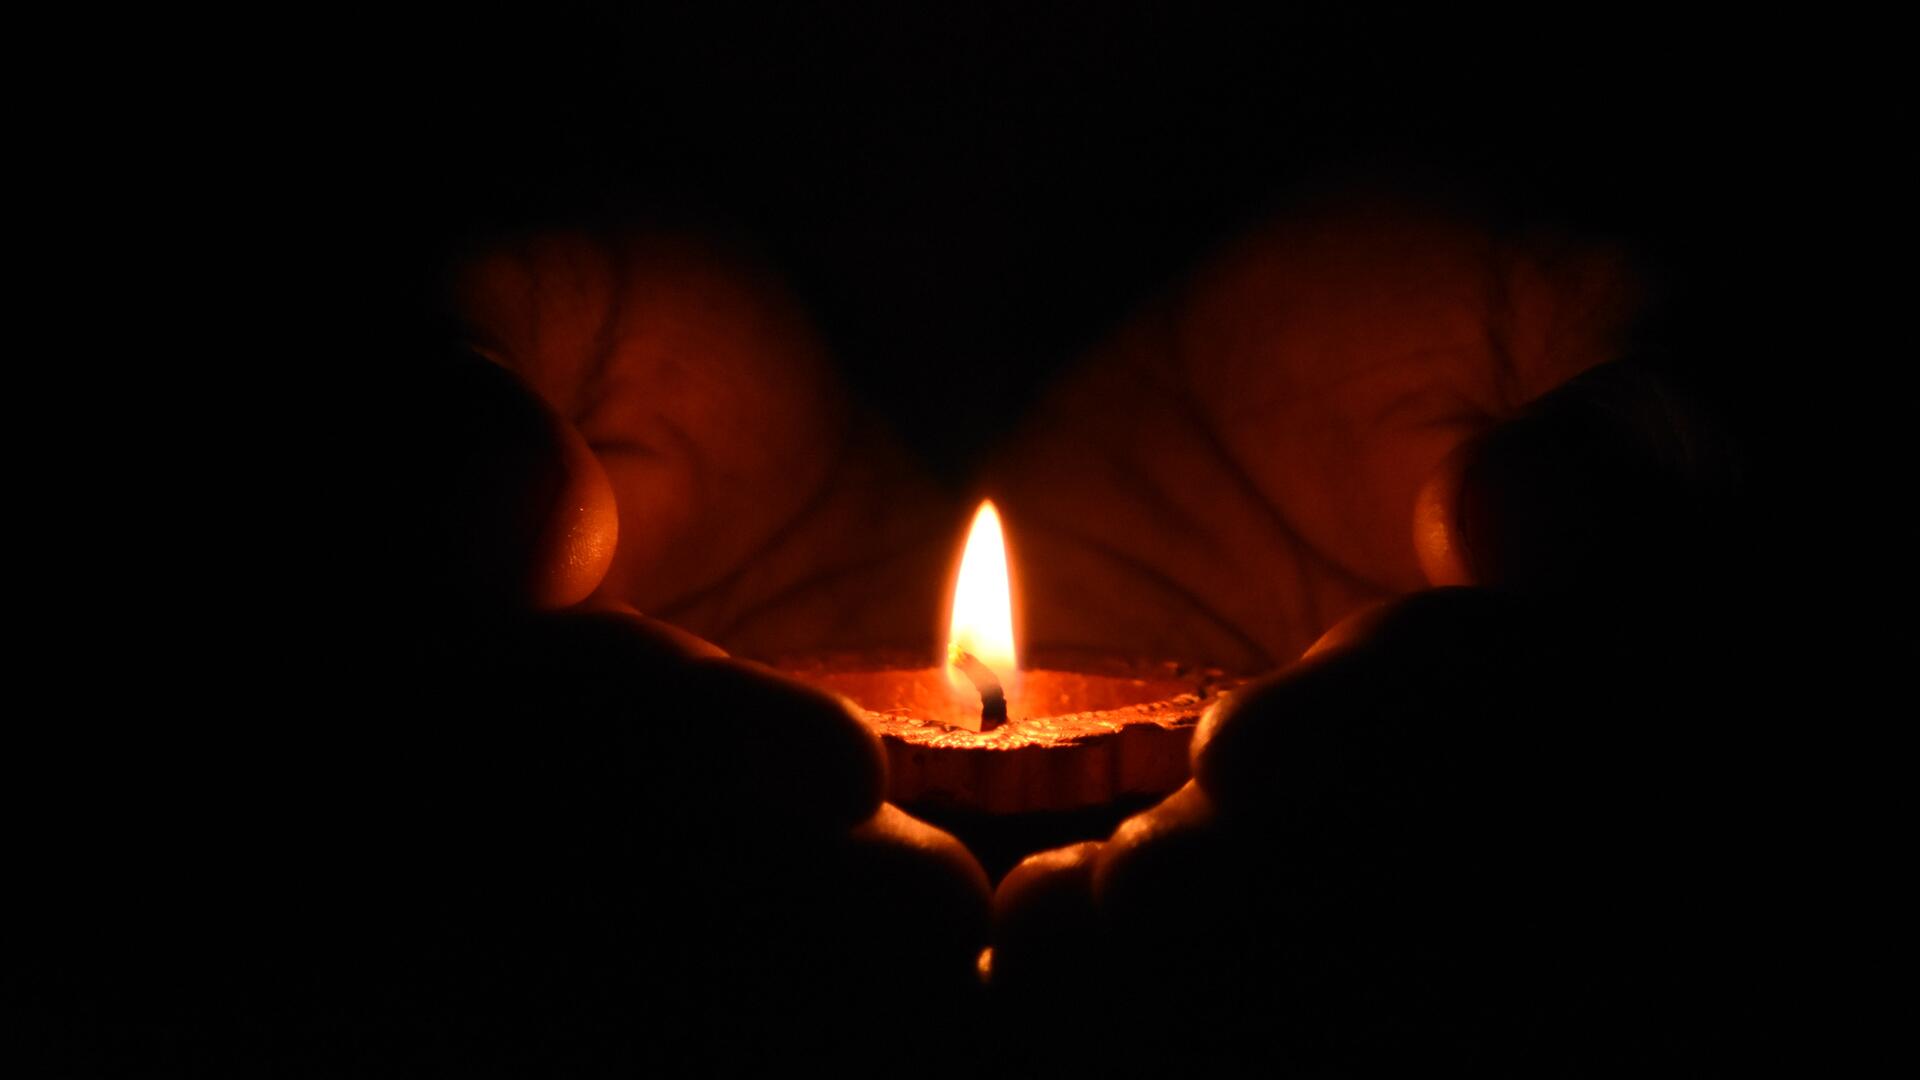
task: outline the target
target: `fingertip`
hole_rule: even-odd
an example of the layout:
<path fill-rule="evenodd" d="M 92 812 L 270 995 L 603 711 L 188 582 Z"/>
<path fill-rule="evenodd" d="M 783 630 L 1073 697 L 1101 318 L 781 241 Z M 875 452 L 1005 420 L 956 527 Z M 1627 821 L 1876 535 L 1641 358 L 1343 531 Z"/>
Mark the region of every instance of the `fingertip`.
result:
<path fill-rule="evenodd" d="M 1413 511 L 1414 542 L 1424 575 L 1435 585 L 1474 584 L 1540 594 L 1633 595 L 1670 587 L 1715 570 L 1724 539 L 1717 516 L 1738 471 L 1735 451 L 1716 422 L 1662 378 L 1632 362 L 1617 362 L 1593 368 L 1530 404 L 1517 416 L 1456 447 L 1423 484 Z"/>
<path fill-rule="evenodd" d="M 1093 872 L 1103 843 L 1089 841 L 1031 855 L 1015 866 L 1001 882 L 993 897 L 993 947 L 991 980 L 996 992 L 1021 1000 L 1050 999 L 1050 1007 L 1064 1009 L 1085 994 L 1086 986 L 1100 979 L 1101 954 L 1098 913 L 1094 905 Z"/>
<path fill-rule="evenodd" d="M 1096 853 L 1092 874 L 1093 894 L 1103 907 L 1123 901 L 1129 888 L 1137 884 L 1171 880 L 1166 877 L 1167 865 L 1187 863 L 1199 856 L 1219 815 L 1213 802 L 1196 782 L 1191 781 L 1155 806 L 1124 821 Z M 1181 877 L 1176 868 L 1172 878 Z"/>
<path fill-rule="evenodd" d="M 505 612 L 564 608 L 587 597 L 607 573 L 618 539 L 618 515 L 609 478 L 578 432 L 511 372 L 468 352 L 423 369 L 402 407 L 414 429 L 412 445 L 397 470 L 406 496 L 421 509 L 420 551 L 411 555 L 429 592 L 461 610 Z"/>
<path fill-rule="evenodd" d="M 1450 452 L 1422 485 L 1416 497 L 1412 522 L 1415 552 L 1422 572 L 1429 584 L 1438 587 L 1471 585 L 1476 583 L 1464 551 L 1459 533 L 1459 502 L 1465 465 L 1478 450 L 1477 441 L 1468 440 Z"/>
<path fill-rule="evenodd" d="M 1029 855 L 1008 872 L 994 892 L 994 907 L 997 930 L 1016 929 L 1036 911 L 1062 906 L 1076 909 L 1091 905 L 1092 873 L 1103 845 L 1101 841 L 1087 841 Z"/>
<path fill-rule="evenodd" d="M 666 744 L 687 746 L 674 765 L 673 785 L 697 801 L 733 807 L 749 821 L 779 820 L 811 827 L 848 828 L 869 820 L 880 808 L 886 784 L 886 760 L 878 740 L 852 705 L 845 700 L 755 665 L 731 659 L 704 658 L 691 661 L 674 679 L 679 696 L 695 712 L 684 720 L 698 738 Z"/>
<path fill-rule="evenodd" d="M 1384 620 L 1392 609 L 1391 601 L 1380 601 L 1363 607 L 1350 613 L 1326 631 L 1302 653 L 1301 660 L 1358 644 L 1368 638 Z"/>
<path fill-rule="evenodd" d="M 849 832 L 837 876 L 848 883 L 865 944 L 878 948 L 880 957 L 907 979 L 940 981 L 978 993 L 978 956 L 988 944 L 993 895 L 988 877 L 976 858 L 958 839 L 886 802 L 876 812 Z"/>
<path fill-rule="evenodd" d="M 730 1027 L 778 1060 L 748 1071 L 758 1074 L 800 1057 L 846 1061 L 900 1060 L 928 1030 L 922 1024 L 873 1023 L 881 1011 L 965 1019 L 981 1015 L 985 1005 L 976 962 L 987 941 L 989 895 L 985 874 L 957 839 L 885 803 L 851 826 L 827 831 L 803 824 L 796 815 L 762 808 L 742 818 L 750 827 L 696 835 L 687 846 L 694 907 L 689 923 L 665 928 L 675 936 L 706 932 L 712 936 L 693 952 L 697 975 L 726 997 Z"/>
<path fill-rule="evenodd" d="M 572 610 L 579 614 L 605 616 L 612 621 L 628 625 L 690 659 L 725 659 L 730 655 L 719 646 L 674 624 L 646 615 L 633 605 L 623 600 L 602 594 L 596 594 L 580 602 Z"/>
<path fill-rule="evenodd" d="M 984 869 L 968 848 L 953 835 L 913 816 L 894 804 L 883 802 L 872 816 L 853 829 L 851 835 L 856 843 L 887 845 L 915 852 L 924 857 L 928 866 L 951 883 L 955 895 L 968 897 L 978 901 L 978 909 L 984 913 L 990 905 L 992 890 Z"/>
<path fill-rule="evenodd" d="M 1436 745 L 1483 739 L 1510 722 L 1516 705 L 1546 706 L 1538 694 L 1554 643 L 1519 601 L 1488 589 L 1446 588 L 1422 591 L 1356 614 L 1336 626 L 1298 663 L 1236 690 L 1203 716 L 1191 746 L 1194 780 L 1224 808 L 1236 814 L 1269 817 L 1289 806 L 1303 806 L 1340 783 Z"/>
<path fill-rule="evenodd" d="M 1315 724 L 1327 720 L 1346 688 L 1364 681 L 1363 669 L 1352 650 L 1333 650 L 1299 662 L 1279 672 L 1239 688 L 1203 716 L 1190 750 L 1194 785 L 1234 813 L 1266 814 L 1277 804 L 1311 796 L 1312 776 L 1298 776 L 1306 736 Z"/>
<path fill-rule="evenodd" d="M 716 648 L 677 628 L 639 614 L 596 606 L 539 614 L 523 622 L 524 630 L 508 640 L 516 655 L 509 658 L 511 663 L 548 673 L 556 699 L 604 691 L 615 696 L 640 684 L 656 685 L 691 662 L 716 656 Z"/>
<path fill-rule="evenodd" d="M 536 609 L 557 610 L 584 601 L 601 583 L 612 563 L 619 537 L 619 517 L 615 496 L 607 473 L 576 428 L 548 409 L 559 449 L 565 478 L 552 501 L 553 508 L 538 540 L 529 577 L 530 602 Z"/>

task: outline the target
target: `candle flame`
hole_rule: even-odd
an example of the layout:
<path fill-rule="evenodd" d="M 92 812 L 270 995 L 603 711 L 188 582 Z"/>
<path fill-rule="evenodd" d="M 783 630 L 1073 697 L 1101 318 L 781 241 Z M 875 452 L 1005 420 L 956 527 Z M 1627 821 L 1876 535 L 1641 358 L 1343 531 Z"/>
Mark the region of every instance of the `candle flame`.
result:
<path fill-rule="evenodd" d="M 950 603 L 947 676 L 956 690 L 975 695 L 971 681 L 951 662 L 959 652 L 969 653 L 1005 682 L 1011 682 L 1018 670 L 1013 624 L 1009 566 L 1000 517 L 991 501 L 983 501 L 972 520 Z"/>

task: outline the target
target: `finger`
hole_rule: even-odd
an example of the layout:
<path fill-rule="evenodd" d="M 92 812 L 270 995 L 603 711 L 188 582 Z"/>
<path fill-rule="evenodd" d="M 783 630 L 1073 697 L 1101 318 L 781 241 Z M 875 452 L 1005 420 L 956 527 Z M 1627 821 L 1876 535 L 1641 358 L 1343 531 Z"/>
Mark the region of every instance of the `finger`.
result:
<path fill-rule="evenodd" d="M 858 882 L 877 882 L 873 905 L 860 905 L 869 919 L 878 913 L 880 922 L 898 931 L 899 939 L 886 942 L 886 952 L 897 958 L 920 955 L 958 981 L 977 983 L 977 957 L 986 943 L 992 892 L 985 872 L 969 850 L 956 838 L 888 803 L 851 832 L 849 879 Z"/>
<path fill-rule="evenodd" d="M 1417 947 L 1437 957 L 1476 925 L 1481 958 L 1457 971 L 1463 981 L 1523 960 L 1547 928 L 1591 943 L 1603 935 L 1592 919 L 1624 910 L 1599 899 L 1619 887 L 1621 869 L 1653 859 L 1664 815 L 1679 808 L 1662 789 L 1687 736 L 1632 671 L 1633 654 L 1611 654 L 1584 635 L 1494 591 L 1456 588 L 1420 593 L 1348 620 L 1309 657 L 1226 701 L 1204 719 L 1193 746 L 1196 781 L 1237 826 L 1270 838 L 1298 877 L 1337 899 L 1314 914 L 1324 933 L 1376 944 L 1322 960 L 1388 976 L 1417 967 L 1391 950 Z M 1504 927 L 1499 911 L 1527 910 L 1527 921 Z"/>
<path fill-rule="evenodd" d="M 1285 856 L 1238 833 L 1198 785 L 1190 783 L 1157 806 L 1126 821 L 1102 847 L 1093 875 L 1094 899 L 1108 951 L 1105 970 L 1118 994 L 1152 1000 L 1154 1008 L 1136 1023 L 1108 1028 L 1100 1052 L 1115 1063 L 1170 1066 L 1197 1061 L 1203 1071 L 1218 1071 L 1237 1059 L 1270 1066 L 1269 1054 L 1284 1060 L 1300 1016 L 1280 1002 L 1297 975 L 1277 945 L 1290 940 L 1298 926 L 1289 907 L 1272 899 L 1283 892 L 1262 881 Z"/>
<path fill-rule="evenodd" d="M 1632 966 L 1596 943 L 1626 941 L 1616 897 L 1621 871 L 1649 853 L 1634 825 L 1651 786 L 1630 764 L 1648 750 L 1617 705 L 1594 707 L 1595 682 L 1570 679 L 1552 630 L 1513 599 L 1488 590 L 1442 589 L 1383 605 L 1338 625 L 1300 663 L 1237 693 L 1206 716 L 1194 743 L 1195 782 L 1216 808 L 1215 843 L 1226 846 L 1248 907 L 1215 901 L 1214 982 L 1230 978 L 1255 957 L 1271 971 L 1225 1013 L 1240 1023 L 1258 1023 L 1245 1002 L 1264 1000 L 1297 1024 L 1288 1036 L 1301 1056 L 1352 1063 L 1398 1063 L 1439 1052 L 1526 1056 L 1585 1008 L 1571 1002 Z M 1604 673 L 1618 672 L 1607 656 L 1582 655 Z"/>
<path fill-rule="evenodd" d="M 1416 503 L 1414 535 L 1424 574 L 1435 584 L 1484 584 L 1535 592 L 1601 595 L 1624 588 L 1632 594 L 1667 588 L 1722 564 L 1720 519 L 1737 474 L 1733 449 L 1715 422 L 1664 378 L 1636 364 L 1615 363 L 1593 370 L 1540 399 L 1515 418 L 1456 449 L 1425 483 Z"/>
<path fill-rule="evenodd" d="M 724 649 L 674 624 L 647 616 L 631 605 L 621 600 L 606 596 L 594 596 L 581 603 L 575 610 L 579 615 L 606 615 L 611 621 L 635 626 L 640 633 L 657 641 L 665 648 L 689 658 L 724 658 L 728 655 Z"/>
<path fill-rule="evenodd" d="M 674 844 L 684 836 L 756 831 L 773 819 L 788 829 L 834 835 L 871 817 L 881 802 L 885 782 L 884 757 L 877 740 L 848 702 L 760 667 L 724 657 L 714 646 L 654 620 L 621 611 L 571 611 L 525 620 L 496 633 L 428 680 L 441 697 L 418 723 L 395 735 L 420 744 L 445 782 L 480 791 L 493 782 L 521 797 L 549 788 L 563 804 L 597 799 L 618 829 Z"/>
<path fill-rule="evenodd" d="M 1112 1002 L 1123 992 L 1110 965 L 1119 944 L 1109 941 L 1094 900 L 1093 873 L 1102 843 L 1086 842 L 1031 855 L 1009 871 L 994 894 L 992 948 L 988 958 L 990 988 L 997 1015 L 1005 1019 L 995 1029 L 1000 1054 L 1027 1067 L 1033 1074 L 1088 1075 L 1106 1070 L 1099 1037 L 1112 1026 Z M 1061 1038 L 1061 1032 L 1085 1033 L 1095 1038 Z"/>
<path fill-rule="evenodd" d="M 730 1020 L 724 1055 L 741 1054 L 740 1065 L 762 1073 L 798 1055 L 840 1066 L 885 1064 L 884 1071 L 937 1054 L 943 1066 L 975 1050 L 974 1041 L 941 1040 L 948 1026 L 973 1031 L 985 1018 L 976 961 L 986 939 L 989 892 L 985 874 L 959 841 L 888 804 L 847 833 L 831 839 L 793 831 L 777 819 L 764 821 L 759 835 L 713 845 L 695 865 L 693 885 L 708 909 L 694 914 L 692 929 L 709 944 L 702 959 L 713 1007 Z"/>
<path fill-rule="evenodd" d="M 1175 354 L 1221 448 L 1307 546 L 1353 577 L 1397 592 L 1418 586 L 1420 571 L 1406 540 L 1407 515 L 1423 477 L 1460 440 L 1610 355 L 1638 291 L 1626 262 L 1615 250 L 1542 231 L 1510 235 L 1435 207 L 1377 197 L 1345 195 L 1308 204 L 1249 235 L 1196 282 L 1175 320 Z"/>
<path fill-rule="evenodd" d="M 460 283 L 461 303 L 478 342 L 528 379 L 553 406 L 577 425 L 604 462 L 619 501 L 621 540 L 605 589 L 647 611 L 661 611 L 716 584 L 768 542 L 818 494 L 844 438 L 843 405 L 825 362 L 823 348 L 795 303 L 770 277 L 704 243 L 665 235 L 589 237 L 581 233 L 539 236 L 475 262 Z"/>
<path fill-rule="evenodd" d="M 752 828 L 762 819 L 778 820 L 793 828 L 843 829 L 869 819 L 879 808 L 885 788 L 885 758 L 877 739 L 849 702 L 751 664 L 704 658 L 661 679 L 658 701 L 647 703 L 648 688 L 636 688 L 623 695 L 625 705 L 637 709 L 629 726 L 629 766 L 656 789 L 655 797 L 671 817 L 684 808 L 701 814 L 722 807 L 741 827 Z"/>
<path fill-rule="evenodd" d="M 455 997 L 461 1012 L 546 1033 L 554 1023 L 579 1024 L 588 1040 L 636 1032 L 757 1071 L 805 1049 L 839 1062 L 873 1051 L 872 1001 L 958 1002 L 975 991 L 974 960 L 984 942 L 988 890 L 983 872 L 958 841 L 881 803 L 885 767 L 877 741 L 843 701 L 751 665 L 713 656 L 713 646 L 597 600 L 594 607 L 528 619 L 465 668 L 431 676 L 434 712 L 448 714 L 411 754 L 402 813 L 378 822 L 379 842 L 397 857 L 403 879 L 435 898 L 433 930 L 452 967 L 428 974 L 423 1001 Z M 619 1017 L 642 982 L 670 993 L 636 1017 Z M 726 1031 L 681 1028 L 725 1016 Z"/>
<path fill-rule="evenodd" d="M 1076 1000 L 1085 1000 L 1088 986 L 1098 981 L 1100 939 L 1093 897 L 1093 873 L 1102 845 L 1093 840 L 1028 856 L 1011 870 L 996 889 L 993 901 L 993 950 L 990 979 L 997 995 L 1029 1002 L 1047 1002 L 1063 1007 Z"/>
<path fill-rule="evenodd" d="M 1170 943 L 1206 927 L 1194 924 L 1206 906 L 1197 899 L 1229 894 L 1231 890 L 1222 888 L 1222 873 L 1226 870 L 1217 807 L 1199 786 L 1190 782 L 1156 806 L 1123 822 L 1101 849 L 1092 873 L 1096 902 L 1115 940 L 1131 943 L 1128 956 L 1116 958 L 1117 962 L 1138 964 L 1164 960 L 1181 952 Z"/>
<path fill-rule="evenodd" d="M 597 586 L 610 565 L 618 536 L 618 518 L 608 477 L 579 434 L 508 371 L 475 357 L 461 354 L 436 365 L 408 387 L 418 442 L 402 468 L 409 504 L 422 507 L 421 532 L 409 562 L 420 569 L 425 590 L 462 611 L 474 608 L 559 608 L 582 600 Z"/>
<path fill-rule="evenodd" d="M 1492 759 L 1504 761 L 1534 746 L 1518 713 L 1524 706 L 1551 707 L 1537 690 L 1542 677 L 1539 651 L 1518 605 L 1486 590 L 1447 589 L 1423 593 L 1359 614 L 1336 627 L 1301 662 L 1232 694 L 1203 718 L 1191 748 L 1195 779 L 1226 810 L 1260 820 L 1285 822 L 1294 831 L 1313 832 L 1320 820 L 1344 815 L 1382 825 L 1415 812 L 1421 800 L 1469 786 L 1466 775 L 1492 769 Z"/>

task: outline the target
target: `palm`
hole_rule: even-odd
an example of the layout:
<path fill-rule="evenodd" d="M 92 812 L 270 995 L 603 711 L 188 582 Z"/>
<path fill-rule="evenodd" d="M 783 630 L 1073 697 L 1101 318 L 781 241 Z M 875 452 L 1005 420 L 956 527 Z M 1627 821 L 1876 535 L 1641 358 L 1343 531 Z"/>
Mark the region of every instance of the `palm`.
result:
<path fill-rule="evenodd" d="M 1410 512 L 1417 489 L 1451 448 L 1612 352 L 1632 298 L 1623 266 L 1604 251 L 1540 238 L 1502 242 L 1480 229 L 1411 213 L 1350 208 L 1284 219 L 1245 239 L 1169 299 L 1147 311 L 1063 381 L 987 469 L 988 488 L 1003 502 L 1023 583 L 1029 643 L 1205 661 L 1253 671 L 1287 660 L 1354 606 L 1424 585 L 1411 541 Z M 774 287 L 683 244 L 552 238 L 479 264 L 466 297 L 482 338 L 578 426 L 606 464 L 622 509 L 619 551 L 603 590 L 748 656 L 933 642 L 947 563 L 968 507 L 940 494 L 848 407 L 804 321 Z"/>
<path fill-rule="evenodd" d="M 539 238 L 474 264 L 463 281 L 463 304 L 480 346 L 514 369 L 580 429 L 607 469 L 620 507 L 620 534 L 614 562 L 600 591 L 748 656 L 776 656 L 827 649 L 918 644 L 930 638 L 939 582 L 957 517 L 901 453 L 855 416 L 803 314 L 773 282 L 700 245 L 673 238 L 560 235 Z"/>
<path fill-rule="evenodd" d="M 1412 542 L 1412 509 L 1419 487 L 1453 448 L 1556 385 L 1613 355 L 1632 297 L 1623 265 L 1606 252 L 1539 237 L 1500 243 L 1482 229 L 1401 212 L 1348 208 L 1281 220 L 1240 242 L 1177 294 L 1132 322 L 1037 414 L 995 473 L 1025 553 L 1030 634 L 1036 641 L 1200 659 L 1251 671 L 1291 660 L 1342 615 L 1369 601 L 1425 586 Z"/>

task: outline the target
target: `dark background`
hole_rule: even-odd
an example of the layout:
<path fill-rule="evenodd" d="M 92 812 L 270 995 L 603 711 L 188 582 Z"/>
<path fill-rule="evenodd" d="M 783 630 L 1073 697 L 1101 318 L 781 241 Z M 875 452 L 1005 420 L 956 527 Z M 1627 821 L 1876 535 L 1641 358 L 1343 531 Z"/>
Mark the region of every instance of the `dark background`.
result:
<path fill-rule="evenodd" d="M 403 316 L 430 305 L 447 261 L 513 227 L 638 221 L 692 224 L 749 244 L 785 272 L 825 328 L 851 382 L 941 473 L 954 480 L 1054 370 L 1222 238 L 1302 189 L 1368 183 L 1441 197 L 1502 222 L 1549 221 L 1629 241 L 1684 307 L 1766 312 L 1765 340 L 1778 343 L 1782 310 L 1812 312 L 1816 293 L 1857 272 L 1833 246 L 1880 222 L 1873 188 L 1892 182 L 1875 160 L 1892 144 L 1871 26 L 1695 16 L 1611 4 L 1500 12 L 1365 5 L 1070 4 L 699 5 L 696 9 L 475 10 L 439 23 L 359 26 L 305 89 L 316 138 L 299 180 L 319 221 L 320 266 L 349 303 L 377 295 Z M 934 385 L 959 368 L 1006 403 L 999 422 L 956 430 Z M 1702 353 L 1739 349 L 1730 333 Z"/>
<path fill-rule="evenodd" d="M 336 278 L 391 305 L 393 327 L 433 308 L 448 263 L 505 231 L 531 226 L 670 220 L 712 230 L 756 248 L 782 271 L 819 320 L 854 392 L 948 483 L 960 486 L 983 451 L 1075 355 L 1238 230 L 1304 191 L 1368 184 L 1448 201 L 1501 226 L 1547 222 L 1625 243 L 1648 271 L 1655 301 L 1646 330 L 1666 369 L 1729 428 L 1743 455 L 1743 525 L 1723 564 L 1746 583 L 1727 622 L 1765 627 L 1769 655 L 1706 719 L 1741 732 L 1701 790 L 1734 776 L 1768 794 L 1733 811 L 1734 825 L 1778 838 L 1783 885 L 1850 908 L 1888 786 L 1869 781 L 1861 748 L 1884 736 L 1885 691 L 1914 666 L 1912 527 L 1898 522 L 1909 420 L 1899 414 L 1910 229 L 1911 117 L 1891 29 L 1842 6 L 1790 13 L 1585 2 L 1488 9 L 1457 5 L 1073 3 L 704 4 L 688 10 L 478 11 L 440 25 L 367 29 L 368 66 L 343 65 L 318 86 L 347 224 Z M 1004 407 L 967 426 L 951 422 L 955 371 Z M 1815 947 L 1836 924 L 1809 910 L 1777 940 Z"/>
<path fill-rule="evenodd" d="M 1857 814 L 1838 789 L 1886 802 L 1905 787 L 1855 782 L 1871 741 L 1896 713 L 1855 708 L 1865 688 L 1912 670 L 1911 527 L 1888 525 L 1906 498 L 1903 405 L 1911 333 L 1884 333 L 1906 308 L 1908 116 L 1890 30 L 1826 8 L 1817 17 L 1677 16 L 1669 8 L 1577 3 L 1524 13 L 1360 5 L 1070 4 L 701 5 L 687 10 L 474 6 L 440 19 L 335 16 L 222 29 L 239 70 L 217 69 L 208 103 L 166 120 L 206 128 L 222 152 L 193 184 L 255 249 L 164 302 L 194 323 L 241 329 L 245 364 L 210 397 L 217 410 L 276 426 L 325 383 L 340 388 L 343 411 L 298 434 L 321 469 L 314 487 L 292 477 L 272 442 L 221 440 L 202 475 L 228 515 L 207 526 L 178 505 L 176 472 L 152 479 L 143 455 L 117 464 L 113 493 L 152 480 L 152 512 L 111 498 L 107 585 L 152 581 L 165 600 L 81 605 L 91 623 L 59 638 L 93 663 L 80 706 L 103 719 L 41 726 L 66 763 L 18 786 L 16 823 L 50 859 L 51 953 L 100 936 L 193 953 L 201 946 L 165 920 L 172 901 L 212 926 L 250 928 L 302 910 L 330 859 L 355 866 L 361 854 L 322 820 L 314 871 L 271 810 L 358 799 L 360 779 L 330 767 L 383 768 L 392 719 L 416 703 L 390 692 L 377 636 L 430 553 L 406 550 L 376 497 L 386 447 L 361 445 L 360 413 L 383 410 L 393 366 L 433 352 L 447 266 L 494 237 L 522 227 L 669 220 L 711 229 L 756 248 L 784 272 L 821 322 L 855 392 L 951 483 L 1079 350 L 1240 227 L 1304 189 L 1366 182 L 1444 195 L 1502 222 L 1550 221 L 1628 242 L 1653 269 L 1686 373 L 1747 437 L 1752 503 L 1769 511 L 1750 602 L 1786 626 L 1799 695 L 1782 714 L 1732 717 L 1787 748 L 1780 765 L 1745 777 L 1777 791 L 1792 843 L 1841 857 L 1876 840 L 1814 818 Z M 117 184 L 153 189 L 203 160 L 166 149 L 101 170 Z M 947 386 L 957 367 L 1005 404 L 994 424 L 952 425 Z M 176 384 L 201 363 L 197 335 L 133 357 Z M 1783 863 L 1782 877 L 1825 889 L 1853 917 L 1840 869 Z M 154 556 L 154 533 L 197 551 L 188 574 Z M 275 856 L 299 887 L 257 903 Z M 142 403 L 150 422 L 182 430 L 193 411 Z M 298 915 L 261 927 L 261 942 L 301 940 Z M 196 881 L 234 887 L 229 905 L 205 908 Z M 246 597 L 228 608 L 208 600 L 207 580 Z M 68 911 L 67 892 L 102 906 L 102 920 Z M 260 523 L 263 501 L 287 504 L 286 522 Z M 342 559 L 335 534 L 368 550 Z M 176 70 L 199 61 L 162 50 Z"/>

